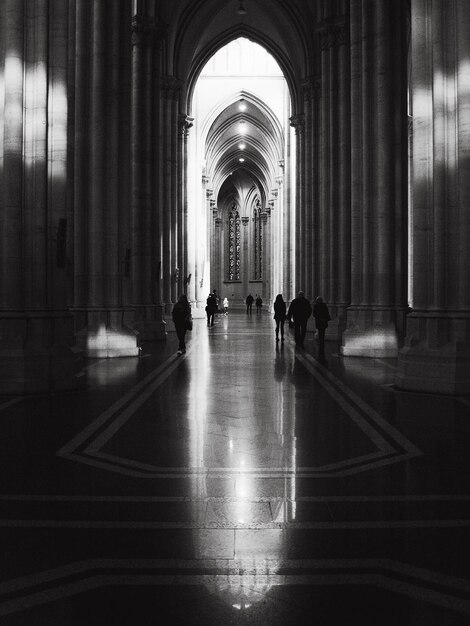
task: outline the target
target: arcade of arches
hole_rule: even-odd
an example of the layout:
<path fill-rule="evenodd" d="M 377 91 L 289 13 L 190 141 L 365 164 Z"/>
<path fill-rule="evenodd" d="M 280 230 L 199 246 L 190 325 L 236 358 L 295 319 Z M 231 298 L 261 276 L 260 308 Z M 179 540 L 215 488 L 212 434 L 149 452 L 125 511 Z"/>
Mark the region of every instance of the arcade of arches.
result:
<path fill-rule="evenodd" d="M 186 290 L 197 314 L 209 290 L 215 287 L 240 306 L 248 291 L 260 292 L 268 304 L 279 291 L 289 301 L 300 288 L 311 298 L 321 294 L 332 312 L 327 339 L 340 341 L 343 356 L 398 357 L 397 387 L 462 395 L 470 390 L 470 285 L 467 206 L 469 54 L 467 48 L 468 8 L 463 0 L 450 3 L 363 1 L 270 2 L 257 0 L 236 9 L 231 1 L 190 2 L 45 0 L 22 3 L 3 0 L 0 16 L 2 29 L 1 254 L 1 391 L 19 393 L 74 387 L 76 352 L 86 356 L 138 356 L 140 342 L 165 339 L 164 319 L 179 294 Z M 218 51 L 248 40 L 270 52 L 271 83 L 224 84 L 211 100 L 199 85 L 208 84 Z M 240 168 L 238 138 L 230 126 L 246 122 L 246 161 Z M 284 86 L 277 112 L 266 97 L 278 78 Z M 239 101 L 247 103 L 245 113 L 236 110 Z"/>

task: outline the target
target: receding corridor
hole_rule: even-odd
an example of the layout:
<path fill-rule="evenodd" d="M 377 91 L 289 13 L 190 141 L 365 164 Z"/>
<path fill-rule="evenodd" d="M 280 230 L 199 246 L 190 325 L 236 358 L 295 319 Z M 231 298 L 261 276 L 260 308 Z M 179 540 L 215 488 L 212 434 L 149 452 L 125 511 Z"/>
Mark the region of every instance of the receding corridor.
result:
<path fill-rule="evenodd" d="M 467 550 L 470 527 L 470 483 L 468 450 L 470 403 L 467 399 L 401 392 L 394 389 L 395 359 L 340 358 L 338 342 L 327 342 L 325 359 L 319 360 L 313 333 L 309 332 L 305 350 L 296 350 L 290 330 L 284 344 L 275 344 L 272 316 L 240 313 L 217 316 L 215 327 L 208 329 L 202 319 L 195 320 L 185 357 L 176 356 L 176 337 L 170 321 L 167 342 L 152 345 L 159 351 L 136 358 L 84 360 L 79 392 L 1 398 L 0 409 L 2 439 L 0 521 L 3 544 L 0 620 L 3 625 L 113 625 L 198 624 L 334 625 L 338 624 L 455 626 L 470 623 L 470 587 Z"/>

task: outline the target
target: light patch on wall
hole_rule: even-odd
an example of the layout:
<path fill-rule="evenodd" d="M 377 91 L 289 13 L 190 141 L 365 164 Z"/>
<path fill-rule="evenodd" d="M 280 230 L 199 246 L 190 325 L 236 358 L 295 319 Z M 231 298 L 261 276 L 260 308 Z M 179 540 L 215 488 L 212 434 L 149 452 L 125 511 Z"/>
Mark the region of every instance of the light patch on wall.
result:
<path fill-rule="evenodd" d="M 362 332 L 348 332 L 345 336 L 345 344 L 341 350 L 343 356 L 365 356 L 378 357 L 395 356 L 398 348 L 397 332 L 392 328 L 380 328 L 378 329 Z"/>
<path fill-rule="evenodd" d="M 418 88 L 413 91 L 413 118 L 432 118 L 432 113 L 433 109 L 432 105 L 433 101 L 433 95 L 430 89 Z"/>
<path fill-rule="evenodd" d="M 88 357 L 109 358 L 131 356 L 138 356 L 139 350 L 136 344 L 136 335 L 132 331 L 127 332 L 119 332 L 110 328 L 106 328 L 104 324 L 101 324 L 97 331 L 88 333 L 86 341 L 86 349 Z"/>
<path fill-rule="evenodd" d="M 470 96 L 470 60 L 465 60 L 460 62 L 458 69 L 458 90 L 459 96 Z"/>

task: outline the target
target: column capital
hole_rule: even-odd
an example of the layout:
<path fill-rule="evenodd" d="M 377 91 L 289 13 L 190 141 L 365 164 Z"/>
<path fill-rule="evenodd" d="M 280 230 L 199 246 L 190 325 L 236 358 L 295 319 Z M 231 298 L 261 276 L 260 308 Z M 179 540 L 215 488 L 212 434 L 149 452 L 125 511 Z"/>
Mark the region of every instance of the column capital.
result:
<path fill-rule="evenodd" d="M 305 115 L 303 114 L 297 114 L 292 116 L 289 120 L 292 127 L 294 127 L 296 135 L 300 135 L 302 132 L 304 128 L 305 124 Z"/>
<path fill-rule="evenodd" d="M 247 216 L 242 216 L 241 219 L 243 225 L 246 226 L 249 222 L 249 217 Z"/>
<path fill-rule="evenodd" d="M 316 31 L 319 38 L 320 48 L 322 50 L 326 50 L 332 47 L 336 47 L 347 44 L 349 41 L 349 19 L 345 16 L 338 16 L 340 17 L 329 18 L 322 21 L 317 24 Z"/>
<path fill-rule="evenodd" d="M 193 126 L 194 118 L 190 117 L 185 114 L 179 114 L 178 119 L 178 126 L 180 135 L 184 137 L 188 135 L 189 131 L 189 129 Z"/>

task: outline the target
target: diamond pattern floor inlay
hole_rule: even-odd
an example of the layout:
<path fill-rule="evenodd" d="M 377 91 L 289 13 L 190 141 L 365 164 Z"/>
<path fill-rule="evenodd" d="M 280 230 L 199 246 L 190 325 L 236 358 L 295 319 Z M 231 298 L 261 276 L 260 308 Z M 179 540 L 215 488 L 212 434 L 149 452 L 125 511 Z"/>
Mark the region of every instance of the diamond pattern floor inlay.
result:
<path fill-rule="evenodd" d="M 81 387 L 76 393 L 46 394 L 32 398 L 4 397 L 0 403 L 3 448 L 0 477 L 0 533 L 3 537 L 0 610 L 1 624 L 93 625 L 98 624 L 266 624 L 457 625 L 470 623 L 470 587 L 467 558 L 470 523 L 470 486 L 468 452 L 470 405 L 466 399 L 399 392 L 393 388 L 395 360 L 340 358 L 337 345 L 328 342 L 325 355 L 320 355 L 312 332 L 303 351 L 296 348 L 289 333 L 284 344 L 274 342 L 273 320 L 267 314 L 217 316 L 213 329 L 196 319 L 186 355 L 177 357 L 174 331 L 166 342 L 144 347 L 142 357 L 87 362 L 79 376 Z"/>

